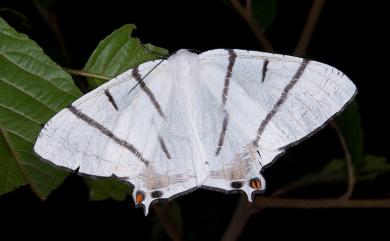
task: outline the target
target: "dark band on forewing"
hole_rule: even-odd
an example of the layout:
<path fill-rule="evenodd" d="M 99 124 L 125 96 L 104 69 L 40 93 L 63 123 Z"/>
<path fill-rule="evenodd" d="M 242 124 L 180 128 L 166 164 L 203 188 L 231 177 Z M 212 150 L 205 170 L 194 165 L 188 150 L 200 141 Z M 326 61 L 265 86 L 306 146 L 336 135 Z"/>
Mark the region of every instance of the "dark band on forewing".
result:
<path fill-rule="evenodd" d="M 262 78 L 261 82 L 263 83 L 265 79 L 268 66 L 269 62 L 269 61 L 267 58 L 263 63 L 262 74 Z"/>
<path fill-rule="evenodd" d="M 134 154 L 135 156 L 147 166 L 148 166 L 149 162 L 142 155 L 134 146 L 126 141 L 119 138 L 115 135 L 109 130 L 99 123 L 94 120 L 90 117 L 83 113 L 75 107 L 71 105 L 67 107 L 70 112 L 71 112 L 77 117 L 85 122 L 89 125 L 95 128 L 108 137 L 113 141 L 119 145 L 124 147 Z"/>
<path fill-rule="evenodd" d="M 229 57 L 228 59 L 229 61 L 226 74 L 224 83 L 224 87 L 222 95 L 222 99 L 223 107 L 226 103 L 229 89 L 230 82 L 230 79 L 232 75 L 232 72 L 233 68 L 237 55 L 234 51 L 233 49 L 229 49 L 228 52 L 229 53 Z"/>
<path fill-rule="evenodd" d="M 146 85 L 144 81 L 142 81 L 142 78 L 139 72 L 138 67 L 135 67 L 132 72 L 132 76 L 138 81 L 141 88 L 148 96 L 150 99 L 152 103 L 162 118 L 165 118 L 165 116 L 162 110 L 160 105 L 151 91 Z"/>
<path fill-rule="evenodd" d="M 280 107 L 286 100 L 288 96 L 289 91 L 291 90 L 298 81 L 302 75 L 305 69 L 309 62 L 309 60 L 304 59 L 303 61 L 289 83 L 286 86 L 282 92 L 281 95 L 273 107 L 271 111 L 267 114 L 265 118 L 261 123 L 257 131 L 257 135 L 253 143 L 256 147 L 257 146 L 261 136 L 263 133 L 267 125 L 268 125 L 272 118 L 277 112 Z"/>
<path fill-rule="evenodd" d="M 109 101 L 113 106 L 115 109 L 116 110 L 118 111 L 118 107 L 113 97 L 107 88 L 104 92 L 107 97 Z"/>
<path fill-rule="evenodd" d="M 222 94 L 222 101 L 223 109 L 224 109 L 227 101 L 227 98 L 229 89 L 230 81 L 232 74 L 233 69 L 237 55 L 233 49 L 229 49 L 228 52 L 229 55 L 228 60 L 229 62 L 227 67 L 227 71 L 225 77 L 224 86 Z M 228 113 L 224 110 L 225 116 L 224 117 L 223 124 L 219 139 L 218 145 L 216 150 L 215 155 L 218 156 L 220 152 L 224 142 L 224 139 L 228 123 L 229 117 Z"/>
<path fill-rule="evenodd" d="M 224 143 L 224 137 L 226 132 L 229 119 L 229 115 L 226 111 L 225 114 L 223 121 L 223 124 L 219 139 L 218 145 L 216 150 L 215 155 L 218 156 Z"/>
<path fill-rule="evenodd" d="M 171 156 L 166 146 L 164 141 L 160 135 L 158 138 L 160 145 L 161 148 L 165 154 L 168 159 L 171 159 Z"/>

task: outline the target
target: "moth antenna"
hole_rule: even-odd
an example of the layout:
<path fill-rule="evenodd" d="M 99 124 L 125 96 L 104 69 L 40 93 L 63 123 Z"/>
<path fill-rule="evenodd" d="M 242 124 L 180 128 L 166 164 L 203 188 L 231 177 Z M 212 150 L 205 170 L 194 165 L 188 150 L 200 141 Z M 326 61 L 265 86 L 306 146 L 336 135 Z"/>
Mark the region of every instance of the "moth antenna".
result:
<path fill-rule="evenodd" d="M 129 94 L 139 85 L 143 82 L 146 77 L 154 70 L 164 61 L 167 59 L 160 59 L 162 60 L 158 63 L 150 70 L 148 72 L 145 76 L 142 77 L 141 81 L 139 81 L 133 88 L 132 87 L 128 93 Z"/>

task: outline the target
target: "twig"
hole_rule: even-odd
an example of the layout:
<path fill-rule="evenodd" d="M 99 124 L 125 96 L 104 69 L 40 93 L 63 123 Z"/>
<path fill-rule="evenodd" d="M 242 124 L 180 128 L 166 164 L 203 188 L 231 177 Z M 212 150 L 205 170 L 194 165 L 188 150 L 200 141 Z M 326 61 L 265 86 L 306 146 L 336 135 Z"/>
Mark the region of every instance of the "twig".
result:
<path fill-rule="evenodd" d="M 48 10 L 42 3 L 42 1 L 37 0 L 33 0 L 32 3 L 43 18 L 55 37 L 60 47 L 60 49 L 64 58 L 67 63 L 71 65 L 72 64 L 72 60 L 63 37 L 63 35 L 56 15 Z M 89 89 L 88 84 L 86 80 L 81 78 L 74 78 L 75 83 L 83 92 L 88 90 Z"/>
<path fill-rule="evenodd" d="M 233 241 L 237 240 L 245 227 L 246 223 L 248 222 L 250 218 L 252 213 L 251 204 L 249 203 L 244 195 L 241 195 L 241 196 L 230 222 L 221 240 L 222 241 Z"/>
<path fill-rule="evenodd" d="M 390 208 L 390 198 L 384 199 L 342 199 L 338 198 L 326 199 L 301 199 L 287 198 L 265 197 L 259 197 L 255 205 L 256 208 L 262 208 L 266 207 L 271 208 Z"/>
<path fill-rule="evenodd" d="M 62 33 L 60 29 L 56 15 L 50 12 L 42 5 L 41 1 L 35 0 L 32 1 L 38 11 L 42 16 L 48 26 L 53 33 L 56 39 L 60 46 L 62 53 L 66 59 L 70 64 L 71 60 L 71 59 L 64 40 L 63 39 Z"/>
<path fill-rule="evenodd" d="M 62 67 L 62 69 L 70 74 L 75 75 L 83 76 L 87 77 L 91 77 L 106 80 L 111 80 L 113 77 L 97 74 L 80 70 L 70 69 L 71 68 Z"/>
<path fill-rule="evenodd" d="M 251 16 L 253 15 L 252 12 L 252 0 L 246 0 L 246 3 L 245 8 L 247 13 Z"/>
<path fill-rule="evenodd" d="M 249 220 L 252 214 L 262 211 L 264 208 L 263 206 L 257 205 L 257 201 L 258 197 L 256 196 L 253 204 L 249 203 L 244 195 L 242 195 L 237 205 L 233 215 L 230 222 L 223 235 L 221 241 L 233 241 L 237 240 L 245 227 L 246 224 Z M 304 183 L 300 180 L 297 180 L 286 185 L 280 189 L 277 190 L 269 196 L 273 197 L 280 196 L 285 194 L 300 187 L 306 186 L 306 183 Z"/>
<path fill-rule="evenodd" d="M 331 125 L 335 130 L 339 139 L 344 152 L 345 157 L 346 161 L 348 180 L 348 186 L 346 192 L 340 197 L 344 199 L 349 199 L 351 196 L 353 192 L 355 183 L 354 169 L 352 161 L 352 158 L 350 153 L 345 139 L 342 132 L 341 131 L 337 125 L 336 122 L 332 121 Z"/>
<path fill-rule="evenodd" d="M 159 204 L 156 204 L 152 206 L 157 218 L 159 219 L 159 221 L 163 227 L 170 239 L 174 241 L 182 241 L 181 236 L 177 230 L 175 226 L 170 219 L 165 213 L 164 211 Z"/>
<path fill-rule="evenodd" d="M 270 196 L 271 197 L 279 197 L 284 195 L 294 190 L 308 186 L 313 183 L 309 183 L 298 179 L 298 180 L 291 182 L 277 190 L 273 192 Z M 257 196 L 254 201 L 254 204 L 252 208 L 252 213 L 256 213 L 261 211 L 265 208 L 258 205 L 257 204 L 257 200 L 262 197 L 261 196 Z"/>
<path fill-rule="evenodd" d="M 305 54 L 315 28 L 321 12 L 323 8 L 325 1 L 326 0 L 314 0 L 310 11 L 307 18 L 304 28 L 302 32 L 294 53 L 295 56 L 304 56 Z"/>
<path fill-rule="evenodd" d="M 261 26 L 253 17 L 250 9 L 243 7 L 239 1 L 237 0 L 230 0 L 233 6 L 236 10 L 247 23 L 253 33 L 266 51 L 270 52 L 274 52 L 274 49 L 270 42 L 265 35 Z"/>

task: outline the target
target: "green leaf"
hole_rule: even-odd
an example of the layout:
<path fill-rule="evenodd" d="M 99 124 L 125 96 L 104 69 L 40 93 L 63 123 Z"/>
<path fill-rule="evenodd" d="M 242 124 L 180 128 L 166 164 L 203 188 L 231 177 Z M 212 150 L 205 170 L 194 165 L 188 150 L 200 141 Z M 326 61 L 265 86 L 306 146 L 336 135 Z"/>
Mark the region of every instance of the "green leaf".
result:
<path fill-rule="evenodd" d="M 253 17 L 254 17 L 261 26 L 264 32 L 270 25 L 271 25 L 275 17 L 277 5 L 276 7 L 276 1 L 274 0 L 252 0 L 251 8 Z"/>
<path fill-rule="evenodd" d="M 319 172 L 306 175 L 294 183 L 296 187 L 306 186 L 319 184 L 334 183 L 338 183 L 347 182 L 347 173 L 346 160 L 342 158 L 332 160 L 323 167 Z M 356 181 L 365 182 L 374 180 L 380 176 L 389 172 L 390 172 L 390 165 L 385 158 L 373 155 L 365 155 L 361 164 L 360 169 L 355 170 L 355 175 Z"/>
<path fill-rule="evenodd" d="M 363 181 L 370 181 L 375 179 L 382 175 L 387 173 L 390 172 L 390 163 L 383 157 L 372 155 L 366 155 L 364 159 L 364 164 L 357 174 L 357 179 Z"/>
<path fill-rule="evenodd" d="M 363 142 L 363 133 L 359 111 L 358 104 L 356 100 L 355 100 L 346 108 L 341 115 L 336 118 L 336 122 L 342 133 L 345 139 L 350 153 L 352 158 L 352 161 L 356 169 L 362 168 L 364 151 Z"/>
<path fill-rule="evenodd" d="M 142 44 L 139 39 L 131 36 L 133 30 L 136 29 L 135 25 L 130 24 L 126 24 L 112 33 L 100 42 L 90 57 L 84 68 L 85 71 L 110 76 L 116 76 L 129 69 L 137 66 L 145 62 L 157 59 L 168 54 L 168 51 L 164 49 L 156 47 L 150 44 Z M 88 83 L 90 88 L 95 88 L 105 82 L 105 80 L 94 78 L 88 78 Z"/>
<path fill-rule="evenodd" d="M 90 199 L 94 201 L 99 201 L 111 198 L 118 201 L 122 201 L 125 200 L 127 195 L 131 195 L 132 191 L 132 187 L 127 183 L 121 181 L 114 178 L 88 178 L 84 178 L 86 183 L 90 190 Z"/>
<path fill-rule="evenodd" d="M 25 35 L 16 31 L 0 17 L 0 195 L 9 192 L 22 185 L 29 184 L 32 189 L 41 199 L 45 199 L 53 189 L 62 183 L 68 173 L 44 162 L 33 154 L 32 149 L 34 143 L 43 123 L 45 123 L 56 113 L 82 94 L 74 84 L 72 78 L 47 56 L 39 46 Z"/>
<path fill-rule="evenodd" d="M 302 177 L 293 183 L 293 190 L 301 187 L 312 186 L 320 184 L 346 182 L 346 161 L 340 157 L 339 159 L 334 159 L 329 162 L 319 171 L 315 173 L 310 173 Z"/>
<path fill-rule="evenodd" d="M 107 76 L 116 76 L 127 70 L 145 62 L 159 58 L 163 55 L 167 55 L 168 51 L 150 44 L 142 44 L 138 38 L 131 37 L 132 31 L 136 28 L 135 25 L 127 24 L 118 29 L 101 41 L 90 57 L 84 69 L 86 71 Z M 103 180 L 99 178 L 95 179 L 85 178 L 88 186 L 89 186 L 92 200 L 101 200 L 111 198 L 118 200 L 123 200 L 131 191 L 130 187 L 117 180 L 104 178 Z M 88 78 L 89 86 L 94 88 L 104 83 L 107 80 L 103 80 L 95 78 Z"/>

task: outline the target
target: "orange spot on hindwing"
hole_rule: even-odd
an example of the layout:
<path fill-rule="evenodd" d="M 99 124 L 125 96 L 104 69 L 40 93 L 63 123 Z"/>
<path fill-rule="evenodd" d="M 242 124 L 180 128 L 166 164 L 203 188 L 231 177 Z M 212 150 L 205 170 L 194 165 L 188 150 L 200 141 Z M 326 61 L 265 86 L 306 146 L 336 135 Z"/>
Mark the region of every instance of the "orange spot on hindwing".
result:
<path fill-rule="evenodd" d="M 144 201 L 145 196 L 143 192 L 141 191 L 137 191 L 135 200 L 136 204 L 139 204 Z"/>
<path fill-rule="evenodd" d="M 252 178 L 251 180 L 250 178 L 249 185 L 252 189 L 260 190 L 261 188 L 261 182 L 259 178 Z"/>

